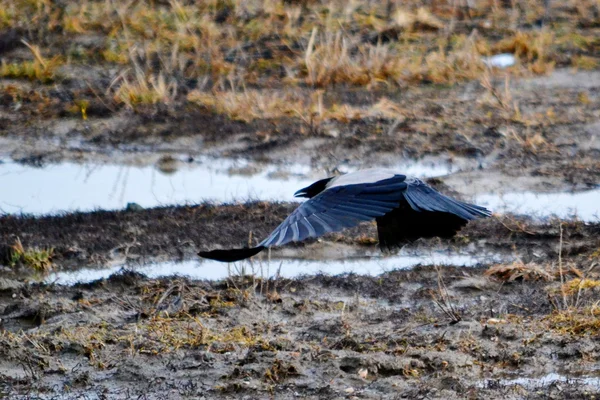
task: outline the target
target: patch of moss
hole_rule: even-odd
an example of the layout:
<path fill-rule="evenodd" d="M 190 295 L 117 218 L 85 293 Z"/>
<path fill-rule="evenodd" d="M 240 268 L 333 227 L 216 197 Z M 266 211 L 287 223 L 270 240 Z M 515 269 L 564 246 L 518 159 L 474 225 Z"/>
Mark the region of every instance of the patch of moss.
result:
<path fill-rule="evenodd" d="M 589 335 L 596 336 L 600 334 L 600 308 L 593 306 L 580 308 L 572 307 L 562 310 L 557 310 L 544 319 L 549 328 L 561 334 L 566 334 L 578 336 L 583 335 Z"/>

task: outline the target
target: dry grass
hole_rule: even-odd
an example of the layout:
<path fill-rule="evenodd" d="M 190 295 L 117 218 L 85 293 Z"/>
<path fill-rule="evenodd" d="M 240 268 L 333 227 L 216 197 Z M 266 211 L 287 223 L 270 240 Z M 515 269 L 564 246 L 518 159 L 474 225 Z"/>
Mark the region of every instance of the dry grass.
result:
<path fill-rule="evenodd" d="M 518 103 L 513 100 L 510 88 L 510 80 L 508 75 L 505 76 L 503 88 L 499 89 L 492 81 L 492 78 L 488 70 L 482 76 L 480 80 L 480 84 L 486 91 L 489 97 L 483 101 L 494 108 L 499 109 L 503 118 L 509 121 L 514 120 L 521 120 L 521 112 Z"/>
<path fill-rule="evenodd" d="M 579 335 L 590 335 L 597 336 L 600 332 L 600 309 L 597 303 L 591 306 L 563 309 L 565 310 L 555 310 L 552 314 L 545 318 L 546 323 L 548 324 L 549 328 L 562 334 Z"/>
<path fill-rule="evenodd" d="M 169 104 L 174 100 L 177 94 L 177 84 L 174 82 L 167 82 L 165 76 L 161 73 L 154 75 L 146 76 L 143 72 L 138 71 L 133 80 L 123 75 L 119 76 L 113 83 L 117 88 L 114 93 L 113 100 L 117 103 L 122 103 L 133 109 L 139 105 L 160 103 Z"/>
<path fill-rule="evenodd" d="M 593 289 L 600 287 L 600 281 L 592 279 L 586 278 L 574 278 L 564 284 L 562 289 L 564 293 L 570 296 L 576 295 L 582 291 Z"/>
<path fill-rule="evenodd" d="M 313 1 L 304 5 L 273 0 L 188 2 L 173 0 L 166 2 L 141 1 L 128 3 L 83 1 L 63 7 L 56 3 L 43 0 L 6 0 L 0 12 L 0 28 L 27 26 L 38 36 L 59 42 L 52 49 L 58 53 L 46 59 L 36 56 L 32 62 L 5 61 L 0 70 L 3 77 L 27 78 L 47 83 L 52 81 L 58 65 L 68 59 L 68 47 L 59 43 L 83 35 L 101 37 L 99 49 L 90 49 L 85 56 L 86 61 L 95 60 L 124 68 L 113 83 L 115 101 L 131 107 L 141 104 L 169 103 L 178 97 L 179 88 L 186 79 L 208 79 L 212 88 L 221 88 L 231 80 L 263 87 L 302 84 L 322 89 L 341 84 L 373 87 L 428 83 L 449 85 L 466 80 L 480 79 L 486 71 L 480 57 L 507 52 L 515 55 L 520 61 L 506 72 L 515 75 L 548 73 L 553 68 L 558 52 L 571 51 L 591 53 L 574 56 L 572 63 L 577 68 L 597 68 L 597 35 L 580 33 L 580 26 L 587 26 L 596 4 L 592 1 L 568 1 L 561 10 L 570 10 L 556 31 L 520 29 L 546 14 L 539 1 L 525 0 L 504 8 L 479 1 L 465 8 L 453 2 L 426 5 L 421 1 L 414 0 L 398 3 L 331 0 Z M 65 39 L 57 38 L 56 32 L 64 32 Z M 277 105 L 262 104 L 266 110 Z M 35 46 L 29 46 L 36 55 Z"/>
<path fill-rule="evenodd" d="M 572 63 L 575 68 L 585 70 L 593 70 L 597 69 L 600 65 L 600 59 L 582 55 L 580 56 L 573 57 Z"/>
<path fill-rule="evenodd" d="M 227 91 L 219 91 L 211 93 L 196 90 L 188 93 L 187 100 L 212 110 L 217 113 L 226 115 L 232 119 L 248 122 L 258 119 L 268 119 L 295 116 L 302 112 L 305 113 L 311 112 L 306 108 L 311 101 L 304 98 L 297 92 L 246 90 L 241 92 Z"/>
<path fill-rule="evenodd" d="M 32 61 L 25 61 L 8 63 L 3 60 L 0 66 L 0 77 L 5 78 L 36 80 L 42 83 L 51 83 L 57 78 L 56 74 L 57 68 L 63 63 L 61 56 L 55 56 L 50 59 L 44 58 L 39 47 L 28 43 L 26 41 L 22 41 L 30 50 L 34 58 Z"/>
<path fill-rule="evenodd" d="M 51 271 L 53 265 L 52 262 L 52 257 L 55 251 L 51 248 L 42 249 L 36 248 L 25 248 L 19 238 L 15 242 L 11 247 L 8 261 L 8 265 L 12 268 L 19 267 L 23 267 L 31 269 L 35 272 L 45 274 Z"/>
<path fill-rule="evenodd" d="M 324 34 L 322 38 L 317 40 L 318 32 L 316 27 L 311 35 L 303 58 L 298 61 L 299 77 L 310 86 L 322 88 L 341 83 L 348 83 L 354 85 L 373 85 L 379 82 L 399 82 L 406 64 L 405 60 L 392 53 L 388 47 L 377 45 L 366 45 L 351 43 L 351 39 L 344 36 L 343 32 L 339 31 L 334 34 Z"/>
<path fill-rule="evenodd" d="M 88 359 L 90 364 L 100 369 L 110 368 L 119 356 L 105 352 L 107 344 L 117 344 L 121 351 L 120 356 L 126 355 L 132 357 L 140 354 L 155 355 L 170 353 L 186 348 L 206 348 L 213 352 L 226 352 L 241 348 L 246 348 L 256 345 L 261 345 L 270 348 L 261 336 L 254 334 L 247 326 L 236 326 L 226 329 L 209 329 L 201 322 L 200 318 L 186 314 L 172 316 L 157 316 L 122 329 L 114 329 L 105 322 L 85 326 L 58 329 L 50 338 L 45 334 L 19 332 L 14 334 L 4 331 L 0 334 L 0 339 L 4 338 L 11 342 L 13 346 L 27 346 L 32 343 L 37 349 L 38 354 L 49 356 L 60 353 L 65 346 L 77 351 Z"/>
<path fill-rule="evenodd" d="M 271 383 L 277 383 L 282 381 L 291 376 L 299 375 L 300 374 L 297 367 L 290 363 L 283 361 L 279 359 L 275 359 L 272 365 L 265 372 L 263 378 L 266 382 Z"/>
<path fill-rule="evenodd" d="M 215 326 L 215 319 L 220 319 L 224 309 L 240 306 L 240 301 L 247 301 L 248 294 L 234 289 L 213 292 L 193 291 L 188 290 L 184 282 L 176 281 L 171 286 L 165 286 L 155 281 L 140 288 L 140 302 L 128 302 L 129 307 L 136 309 L 143 317 L 133 323 L 115 327 L 106 322 L 57 329 L 52 335 L 38 332 L 23 332 L 11 333 L 7 331 L 0 332 L 0 344 L 10 343 L 11 348 L 32 347 L 39 356 L 53 356 L 60 353 L 67 347 L 85 356 L 94 367 L 101 369 L 111 368 L 123 356 L 133 357 L 142 354 L 151 356 L 175 352 L 181 349 L 192 349 L 201 348 L 214 353 L 224 353 L 259 345 L 266 350 L 273 350 L 267 339 L 270 334 L 242 325 Z M 76 308 L 102 307 L 102 302 L 87 298 L 78 300 Z M 180 303 L 181 307 L 169 313 L 166 306 L 173 303 Z M 194 309 L 195 313 L 189 313 L 190 309 Z M 120 299 L 116 299 L 117 303 L 122 304 Z M 105 350 L 112 346 L 111 352 Z"/>
<path fill-rule="evenodd" d="M 545 74 L 551 72 L 554 67 L 554 63 L 551 59 L 550 51 L 552 44 L 555 40 L 554 34 L 547 30 L 543 30 L 535 32 L 516 32 L 514 35 L 507 37 L 492 45 L 489 52 L 493 54 L 505 53 L 509 53 L 513 54 L 526 64 L 528 69 L 535 74 Z"/>
<path fill-rule="evenodd" d="M 440 267 L 436 265 L 437 279 L 437 288 L 429 292 L 433 302 L 448 318 L 451 324 L 459 323 L 462 319 L 460 314 L 454 305 L 450 295 L 443 279 L 442 271 Z"/>
<path fill-rule="evenodd" d="M 552 272 L 549 271 L 547 267 L 533 263 L 528 263 L 526 264 L 521 261 L 516 261 L 511 264 L 500 264 L 494 265 L 488 269 L 485 273 L 486 276 L 493 277 L 504 282 L 512 282 L 517 280 L 534 281 L 540 280 L 545 281 L 550 281 L 554 280 L 554 276 Z"/>
<path fill-rule="evenodd" d="M 561 284 L 557 287 L 552 286 L 547 289 L 549 299 L 554 308 L 554 312 L 545 319 L 550 328 L 562 334 L 581 335 L 600 335 L 600 312 L 597 289 L 600 285 L 600 280 L 586 278 L 584 273 L 575 266 L 564 263 L 562 257 L 564 240 L 563 239 L 563 225 L 559 224 L 560 236 L 558 260 L 558 276 Z M 577 276 L 567 281 L 568 274 Z"/>
<path fill-rule="evenodd" d="M 485 70 L 477 44 L 476 36 L 455 35 L 448 40 L 441 38 L 427 43 L 384 45 L 380 43 L 374 45 L 361 43 L 360 38 L 346 36 L 343 32 L 318 34 L 317 27 L 312 32 L 304 55 L 298 62 L 298 77 L 307 85 L 323 88 L 342 83 L 362 86 L 395 85 L 426 82 L 440 84 L 451 84 L 479 77 Z"/>
<path fill-rule="evenodd" d="M 357 107 L 345 104 L 333 104 L 325 107 L 323 100 L 323 92 L 319 91 L 304 93 L 299 91 L 261 90 L 245 90 L 240 92 L 230 91 L 216 91 L 212 93 L 208 93 L 201 91 L 193 91 L 188 94 L 187 100 L 209 109 L 216 113 L 225 115 L 232 119 L 247 122 L 259 119 L 273 119 L 285 117 L 299 117 L 307 123 L 318 124 L 328 120 L 333 120 L 345 122 L 371 117 L 393 119 L 402 118 L 406 111 L 389 99 L 383 98 L 371 106 Z"/>

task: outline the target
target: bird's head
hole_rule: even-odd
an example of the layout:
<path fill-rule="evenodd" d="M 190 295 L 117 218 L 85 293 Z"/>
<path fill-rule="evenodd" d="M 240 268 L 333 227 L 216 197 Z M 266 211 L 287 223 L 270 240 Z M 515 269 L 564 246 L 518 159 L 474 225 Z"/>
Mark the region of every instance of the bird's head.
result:
<path fill-rule="evenodd" d="M 324 190 L 325 190 L 327 185 L 332 178 L 326 178 L 318 181 L 314 183 L 309 186 L 299 190 L 293 195 L 296 197 L 301 197 L 310 198 L 314 197 Z"/>

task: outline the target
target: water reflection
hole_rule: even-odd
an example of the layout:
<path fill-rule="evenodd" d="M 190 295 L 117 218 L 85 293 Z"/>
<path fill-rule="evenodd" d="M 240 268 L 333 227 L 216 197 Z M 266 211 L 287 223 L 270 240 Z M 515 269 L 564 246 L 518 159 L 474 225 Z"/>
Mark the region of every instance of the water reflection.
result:
<path fill-rule="evenodd" d="M 87 211 L 95 209 L 122 209 L 129 203 L 136 203 L 143 207 L 177 204 L 191 204 L 207 200 L 222 202 L 235 200 L 264 199 L 291 200 L 296 189 L 312 182 L 308 168 L 295 165 L 280 170 L 274 166 L 266 166 L 253 175 L 245 176 L 239 173 L 229 173 L 233 169 L 242 169 L 244 164 L 233 161 L 214 161 L 179 165 L 179 169 L 172 169 L 166 174 L 154 166 L 95 165 L 91 164 L 63 163 L 39 168 L 13 163 L 0 164 L 0 181 L 3 188 L 11 188 L 0 193 L 0 209 L 7 213 L 22 213 L 43 214 L 64 211 Z"/>
<path fill-rule="evenodd" d="M 203 201 L 226 202 L 256 200 L 294 201 L 293 192 L 329 175 L 325 171 L 315 170 L 302 164 L 280 165 L 253 163 L 246 160 L 216 159 L 203 158 L 189 162 L 167 157 L 153 166 L 131 166 L 108 164 L 81 164 L 70 162 L 49 165 L 42 168 L 10 162 L 0 163 L 0 213 L 15 213 L 42 214 L 100 209 L 112 210 L 125 208 L 129 202 L 146 208 L 164 205 L 196 204 Z M 536 193 L 530 192 L 487 194 L 476 195 L 472 200 L 498 213 L 509 212 L 540 217 L 555 215 L 562 218 L 576 216 L 585 221 L 597 221 L 600 214 L 600 188 L 588 191 L 573 193 Z M 389 167 L 410 176 L 425 177 L 441 176 L 450 173 L 452 165 L 435 163 L 407 163 Z M 344 167 L 344 172 L 350 172 L 357 169 L 352 167 Z"/>
<path fill-rule="evenodd" d="M 534 378 L 520 377 L 512 379 L 487 379 L 479 383 L 479 387 L 513 386 L 518 385 L 530 390 L 540 389 L 558 383 L 564 383 L 582 386 L 592 386 L 600 389 L 600 377 L 596 376 L 568 376 L 553 372 L 543 376 Z"/>
<path fill-rule="evenodd" d="M 487 207 L 497 213 L 508 212 L 542 218 L 548 217 L 553 215 L 562 218 L 567 218 L 576 217 L 584 221 L 597 221 L 600 217 L 600 189 L 573 193 L 566 192 L 556 193 L 540 193 L 524 192 L 500 194 L 485 194 L 476 196 L 475 201 L 476 203 Z"/>
<path fill-rule="evenodd" d="M 254 164 L 245 160 L 213 159 L 205 158 L 194 162 L 182 162 L 174 159 L 161 161 L 155 166 L 131 166 L 104 164 L 81 164 L 70 162 L 49 165 L 42 168 L 10 162 L 0 163 L 0 184 L 3 189 L 0 193 L 0 213 L 18 213 L 43 214 L 71 211 L 88 211 L 96 209 L 114 210 L 123 208 L 129 203 L 137 203 L 144 208 L 165 205 L 195 204 L 206 200 L 218 202 L 242 201 L 252 199 L 286 201 L 295 200 L 292 193 L 327 175 L 324 171 L 313 170 L 308 166 L 297 164 L 288 165 Z M 448 173 L 449 166 L 434 165 L 408 164 L 397 167 L 398 171 L 421 177 L 439 176 Z"/>
<path fill-rule="evenodd" d="M 194 260 L 183 262 L 168 262 L 137 266 L 127 266 L 127 269 L 133 270 L 151 278 L 167 276 L 184 276 L 194 279 L 217 280 L 224 279 L 231 275 L 250 274 L 265 278 L 279 276 L 288 278 L 323 273 L 330 275 L 336 275 L 344 273 L 352 273 L 375 276 L 396 269 L 406 269 L 421 265 L 438 265 L 471 266 L 507 261 L 510 257 L 494 253 L 485 253 L 476 255 L 447 252 L 432 252 L 428 254 L 402 254 L 394 256 L 383 257 L 358 258 L 342 260 L 311 260 L 289 259 L 272 260 L 268 262 L 244 262 L 225 264 L 210 260 Z M 118 265 L 111 268 L 103 269 L 83 269 L 75 271 L 52 273 L 47 277 L 46 282 L 71 285 L 77 283 L 83 283 L 106 278 L 122 269 L 123 265 Z"/>

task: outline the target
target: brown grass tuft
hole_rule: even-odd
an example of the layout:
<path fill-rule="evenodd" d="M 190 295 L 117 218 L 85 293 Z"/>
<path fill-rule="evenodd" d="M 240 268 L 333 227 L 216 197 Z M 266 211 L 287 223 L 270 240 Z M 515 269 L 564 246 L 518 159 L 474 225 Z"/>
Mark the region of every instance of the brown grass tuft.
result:
<path fill-rule="evenodd" d="M 543 266 L 533 263 L 526 264 L 520 261 L 516 261 L 511 264 L 500 264 L 494 265 L 488 269 L 485 273 L 486 276 L 493 277 L 504 282 L 512 282 L 517 280 L 534 281 L 542 280 L 543 281 L 554 281 L 554 275 Z"/>

